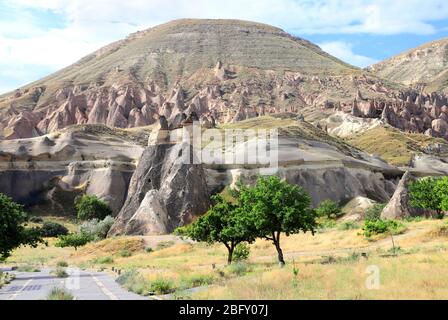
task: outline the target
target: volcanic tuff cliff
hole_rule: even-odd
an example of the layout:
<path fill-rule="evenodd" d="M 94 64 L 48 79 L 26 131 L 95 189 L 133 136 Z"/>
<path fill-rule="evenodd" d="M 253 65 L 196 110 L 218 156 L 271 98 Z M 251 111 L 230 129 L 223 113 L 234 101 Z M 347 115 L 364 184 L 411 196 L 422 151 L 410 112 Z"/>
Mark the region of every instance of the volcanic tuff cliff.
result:
<path fill-rule="evenodd" d="M 305 40 L 291 36 L 280 29 L 259 23 L 231 20 L 178 20 L 133 34 L 125 39 L 111 44 L 82 59 L 73 65 L 11 93 L 0 97 L 0 137 L 7 139 L 24 138 L 42 135 L 75 124 L 105 124 L 112 127 L 128 128 L 153 124 L 162 114 L 171 122 L 183 112 L 188 114 L 195 110 L 203 121 L 233 122 L 266 114 L 282 112 L 298 112 L 305 106 L 328 108 L 338 107 L 350 111 L 355 97 L 358 101 L 360 97 L 384 100 L 396 97 L 396 88 L 361 70 L 348 65 L 324 52 L 317 46 Z"/>

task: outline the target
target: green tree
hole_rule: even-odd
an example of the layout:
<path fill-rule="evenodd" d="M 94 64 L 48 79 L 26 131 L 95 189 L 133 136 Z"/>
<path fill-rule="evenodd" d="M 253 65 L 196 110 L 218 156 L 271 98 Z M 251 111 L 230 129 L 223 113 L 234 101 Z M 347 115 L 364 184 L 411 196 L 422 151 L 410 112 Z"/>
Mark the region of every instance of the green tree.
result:
<path fill-rule="evenodd" d="M 341 213 L 341 209 L 337 203 L 331 200 L 323 200 L 316 209 L 316 212 L 318 216 L 325 216 L 329 218 L 337 218 Z"/>
<path fill-rule="evenodd" d="M 112 211 L 106 202 L 100 200 L 97 196 L 93 195 L 84 195 L 75 199 L 75 206 L 77 213 L 78 219 L 83 220 L 98 219 L 102 220 L 108 216 L 112 214 Z"/>
<path fill-rule="evenodd" d="M 83 233 L 74 233 L 62 236 L 58 237 L 58 242 L 54 245 L 57 247 L 62 247 L 60 248 L 69 247 L 73 247 L 76 251 L 78 248 L 83 246 L 92 241 L 93 241 L 93 237 L 87 234 Z"/>
<path fill-rule="evenodd" d="M 242 211 L 250 216 L 250 220 L 256 231 L 256 236 L 262 238 L 272 241 L 278 253 L 278 259 L 281 266 L 285 264 L 280 240 L 281 234 L 285 232 L 286 236 L 297 233 L 301 231 L 306 232 L 310 231 L 314 234 L 317 224 L 316 220 L 317 216 L 316 212 L 311 207 L 311 198 L 303 188 L 288 183 L 275 176 L 268 177 L 259 177 L 255 187 L 239 186 L 238 197 L 238 201 Z"/>
<path fill-rule="evenodd" d="M 438 216 L 442 218 L 443 218 L 444 214 L 443 213 L 444 211 L 448 211 L 448 177 L 443 177 L 438 179 L 435 188 L 435 193 L 439 200 L 440 201 L 439 206 L 440 211 L 438 212 Z"/>
<path fill-rule="evenodd" d="M 26 224 L 28 220 L 28 216 L 23 207 L 19 204 L 15 203 L 12 199 L 1 193 L 0 194 L 0 261 L 5 259 L 10 256 L 10 253 L 15 249 L 23 245 L 29 245 L 36 248 L 38 244 L 45 243 L 41 236 L 41 231 L 37 228 L 27 228 Z"/>
<path fill-rule="evenodd" d="M 190 238 L 196 241 L 211 243 L 220 243 L 224 244 L 228 251 L 228 256 L 227 260 L 228 264 L 232 263 L 233 254 L 236 247 L 239 243 L 244 242 L 252 243 L 255 239 L 255 232 L 250 226 L 250 222 L 247 217 L 237 205 L 225 200 L 219 195 L 212 196 L 213 205 L 207 213 L 199 218 L 187 227 L 179 228 L 177 232 Z"/>
<path fill-rule="evenodd" d="M 436 211 L 438 216 L 442 215 L 442 210 L 441 206 L 442 200 L 444 196 L 442 192 L 446 183 L 437 178 L 431 177 L 426 177 L 413 182 L 408 186 L 410 198 L 409 199 L 409 203 L 412 207 Z"/>

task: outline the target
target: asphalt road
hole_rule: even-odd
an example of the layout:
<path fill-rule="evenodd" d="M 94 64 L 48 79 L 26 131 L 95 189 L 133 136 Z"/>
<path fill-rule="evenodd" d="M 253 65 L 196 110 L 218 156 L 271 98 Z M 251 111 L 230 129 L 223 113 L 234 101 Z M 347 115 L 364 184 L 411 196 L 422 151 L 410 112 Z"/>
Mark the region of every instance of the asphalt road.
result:
<path fill-rule="evenodd" d="M 13 272 L 17 277 L 9 284 L 0 289 L 0 300 L 46 300 L 48 294 L 54 287 L 64 288 L 72 294 L 76 300 L 147 300 L 148 298 L 129 292 L 124 289 L 118 284 L 108 274 L 100 272 L 91 272 L 68 268 L 67 272 L 71 275 L 67 278 L 58 278 L 51 274 L 49 269 L 43 269 L 39 272 L 32 273 L 28 272 Z"/>

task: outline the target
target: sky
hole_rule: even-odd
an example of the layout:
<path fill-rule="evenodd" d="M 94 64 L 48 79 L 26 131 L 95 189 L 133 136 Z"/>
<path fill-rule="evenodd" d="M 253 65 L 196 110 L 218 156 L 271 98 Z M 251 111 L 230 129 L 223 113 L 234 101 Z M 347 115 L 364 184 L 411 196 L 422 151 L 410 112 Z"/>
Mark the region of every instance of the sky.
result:
<path fill-rule="evenodd" d="M 121 39 L 130 33 L 148 28 L 178 18 L 230 18 L 261 22 L 277 26 L 294 35 L 312 41 L 329 53 L 347 62 L 360 67 L 365 67 L 389 57 L 432 40 L 448 37 L 448 1 L 443 0 L 255 0 L 52 0 L 0 0 L 0 94 L 14 89 L 31 82 L 71 64 L 88 54 L 113 41 Z"/>

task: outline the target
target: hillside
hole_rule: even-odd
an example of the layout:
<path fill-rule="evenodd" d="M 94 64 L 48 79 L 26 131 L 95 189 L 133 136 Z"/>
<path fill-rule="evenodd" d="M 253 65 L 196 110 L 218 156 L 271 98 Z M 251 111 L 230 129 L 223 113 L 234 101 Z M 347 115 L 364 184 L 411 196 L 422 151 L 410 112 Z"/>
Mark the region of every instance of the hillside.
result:
<path fill-rule="evenodd" d="M 448 88 L 448 38 L 431 42 L 397 55 L 372 66 L 369 69 L 380 77 L 407 85 L 417 85 L 426 88 L 427 92 L 442 90 Z"/>
<path fill-rule="evenodd" d="M 111 44 L 87 56 L 70 66 L 11 93 L 0 96 L 0 138 L 8 139 L 27 138 L 46 134 L 73 124 L 105 124 L 110 127 L 129 128 L 151 125 L 163 114 L 174 127 L 182 113 L 188 114 L 194 111 L 206 121 L 233 122 L 271 113 L 286 112 L 300 112 L 301 108 L 308 106 L 331 108 L 338 104 L 349 110 L 354 99 L 360 97 L 386 99 L 393 98 L 398 87 L 391 85 L 322 51 L 319 47 L 306 40 L 292 36 L 278 28 L 258 23 L 235 20 L 177 20 L 132 34 L 125 39 Z"/>

